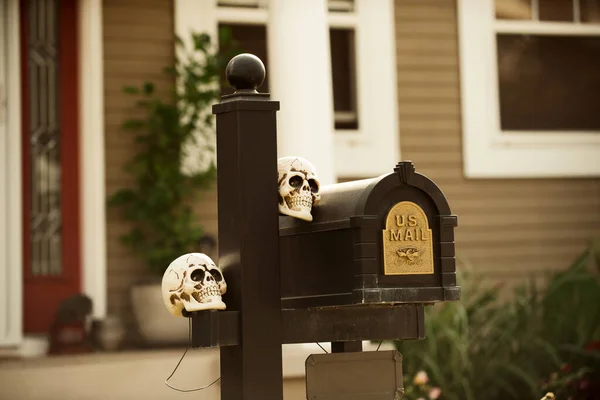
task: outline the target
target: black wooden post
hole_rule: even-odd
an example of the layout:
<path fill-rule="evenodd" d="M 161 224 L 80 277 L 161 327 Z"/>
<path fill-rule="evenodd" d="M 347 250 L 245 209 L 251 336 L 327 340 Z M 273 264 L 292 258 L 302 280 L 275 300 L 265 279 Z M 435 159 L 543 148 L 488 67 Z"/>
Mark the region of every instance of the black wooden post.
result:
<path fill-rule="evenodd" d="M 256 56 L 242 53 L 231 60 L 226 69 L 227 79 L 236 93 L 222 97 L 221 103 L 213 106 L 217 126 L 219 261 L 228 284 L 228 291 L 225 298 L 228 310 L 240 312 L 239 341 L 237 345 L 221 347 L 221 400 L 281 400 L 283 396 L 282 381 L 280 273 L 279 268 L 279 225 L 278 227 L 276 114 L 280 102 L 269 100 L 269 94 L 262 94 L 255 91 L 265 79 L 265 66 Z"/>

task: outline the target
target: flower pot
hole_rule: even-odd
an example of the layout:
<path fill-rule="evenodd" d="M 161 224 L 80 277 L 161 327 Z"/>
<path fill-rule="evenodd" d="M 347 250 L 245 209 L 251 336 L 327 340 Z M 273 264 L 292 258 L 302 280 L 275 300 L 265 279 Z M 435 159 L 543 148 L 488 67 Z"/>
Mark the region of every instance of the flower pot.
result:
<path fill-rule="evenodd" d="M 109 315 L 101 322 L 98 334 L 98 339 L 104 350 L 109 351 L 114 351 L 118 349 L 125 335 L 125 330 L 123 326 L 122 322 L 118 317 Z"/>
<path fill-rule="evenodd" d="M 131 288 L 131 298 L 134 315 L 140 334 L 148 345 L 184 345 L 188 343 L 189 335 L 189 323 L 187 318 L 180 317 L 176 317 L 170 314 L 164 305 L 161 293 L 161 281 L 152 281 L 135 284 Z"/>

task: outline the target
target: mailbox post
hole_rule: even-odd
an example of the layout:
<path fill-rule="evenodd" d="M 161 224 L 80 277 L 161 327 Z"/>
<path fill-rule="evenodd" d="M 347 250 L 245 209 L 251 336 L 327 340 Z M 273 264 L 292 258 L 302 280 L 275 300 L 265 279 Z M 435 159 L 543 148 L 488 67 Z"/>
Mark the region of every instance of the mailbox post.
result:
<path fill-rule="evenodd" d="M 332 354 L 311 355 L 307 360 L 307 392 L 312 398 L 344 399 L 348 397 L 371 400 L 375 389 L 379 392 L 377 399 L 399 399 L 403 392 L 400 354 L 396 352 L 362 352 L 361 340 L 403 340 L 424 338 L 424 307 L 431 303 L 460 299 L 460 288 L 456 286 L 453 229 L 458 225 L 440 189 L 428 178 L 416 172 L 412 162 L 399 162 L 388 174 L 378 178 L 326 186 L 320 191 L 321 201 L 314 210 L 312 223 L 278 214 L 276 115 L 279 103 L 256 91 L 265 78 L 264 64 L 254 55 L 242 54 L 233 58 L 227 66 L 226 75 L 235 92 L 213 107 L 217 122 L 219 263 L 229 287 L 223 298 L 227 305 L 227 311 L 192 312 L 192 347 L 220 347 L 221 367 L 221 399 L 226 400 L 282 400 L 282 343 L 332 342 Z M 347 379 L 348 375 L 365 376 L 365 380 Z"/>
<path fill-rule="evenodd" d="M 276 112 L 279 108 L 279 102 L 269 100 L 269 94 L 259 94 L 256 90 L 266 77 L 263 63 L 256 56 L 245 55 L 231 60 L 226 70 L 227 78 L 235 89 L 235 93 L 223 97 L 221 104 L 215 105 L 213 111 L 217 117 L 218 203 L 219 251 L 220 264 L 229 286 L 228 309 L 240 312 L 238 345 L 221 347 L 221 368 L 222 400 L 240 399 L 249 400 L 282 398 L 282 373 L 280 303 L 280 279 L 279 270 L 277 200 L 275 195 L 277 179 Z"/>

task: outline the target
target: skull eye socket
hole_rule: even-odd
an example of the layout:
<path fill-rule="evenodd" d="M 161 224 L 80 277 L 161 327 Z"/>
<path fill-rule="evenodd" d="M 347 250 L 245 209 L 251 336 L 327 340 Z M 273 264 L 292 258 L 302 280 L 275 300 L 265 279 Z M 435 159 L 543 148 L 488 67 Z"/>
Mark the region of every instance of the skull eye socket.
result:
<path fill-rule="evenodd" d="M 318 193 L 319 191 L 319 186 L 317 182 L 313 179 L 309 179 L 308 182 L 312 193 Z"/>
<path fill-rule="evenodd" d="M 298 188 L 302 186 L 303 182 L 304 181 L 302 177 L 298 175 L 294 175 L 296 176 L 292 176 L 288 181 L 290 186 L 294 188 Z"/>
<path fill-rule="evenodd" d="M 216 269 L 210 269 L 209 271 L 215 280 L 217 282 L 223 281 L 222 280 L 223 278 L 221 273 Z"/>
<path fill-rule="evenodd" d="M 190 276 L 191 280 L 197 282 L 202 282 L 204 279 L 205 275 L 205 271 L 201 269 L 195 269 Z"/>

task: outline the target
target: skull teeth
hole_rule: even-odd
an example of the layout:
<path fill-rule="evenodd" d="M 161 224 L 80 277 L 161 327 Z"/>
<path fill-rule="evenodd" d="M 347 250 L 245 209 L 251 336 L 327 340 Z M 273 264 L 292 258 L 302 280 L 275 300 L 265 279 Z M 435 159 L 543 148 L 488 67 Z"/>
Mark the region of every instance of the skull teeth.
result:
<path fill-rule="evenodd" d="M 209 301 L 212 297 L 217 297 L 221 295 L 219 288 L 215 285 L 210 285 L 202 288 L 199 292 L 200 302 L 205 302 Z"/>
<path fill-rule="evenodd" d="M 294 208 L 300 207 L 303 208 L 311 208 L 312 206 L 312 197 L 308 196 L 296 196 L 291 199 L 291 207 Z"/>

